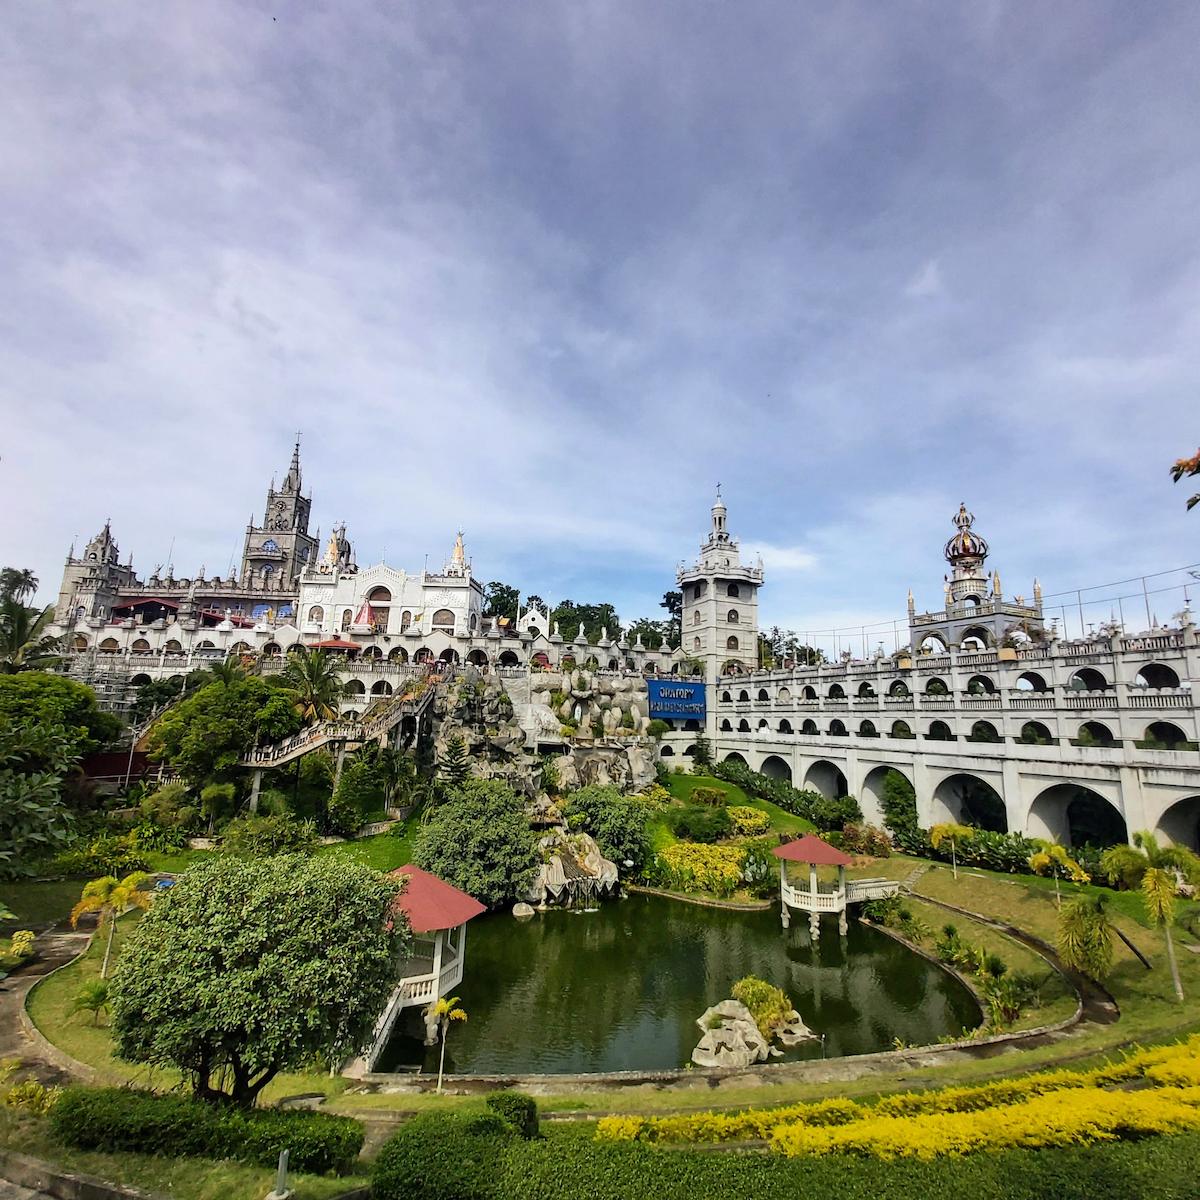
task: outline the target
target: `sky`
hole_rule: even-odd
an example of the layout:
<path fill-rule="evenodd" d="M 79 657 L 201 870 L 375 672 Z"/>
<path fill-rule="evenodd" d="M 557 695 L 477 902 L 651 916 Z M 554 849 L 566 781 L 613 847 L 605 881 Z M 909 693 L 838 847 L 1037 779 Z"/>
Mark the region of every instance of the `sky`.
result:
<path fill-rule="evenodd" d="M 679 562 L 697 555 L 718 480 L 744 551 L 765 559 L 760 619 L 804 631 L 902 619 L 909 586 L 920 608 L 940 607 L 950 518 L 965 499 L 1009 593 L 1073 589 L 1200 562 L 1200 521 L 1167 469 L 1196 446 L 1200 361 L 1200 6 L 1189 3 L 777 3 L 653 0 L 432 4 L 59 1 L 11 6 L 0 29 L 0 410 L 0 561 L 34 569 L 53 600 L 67 549 L 111 519 L 121 549 L 144 575 L 171 556 L 177 576 L 226 574 L 273 473 L 282 477 L 298 430 L 315 525 L 344 520 L 361 564 L 440 565 L 462 527 L 476 573 L 551 599 L 614 603 L 625 620 L 654 616 Z"/>

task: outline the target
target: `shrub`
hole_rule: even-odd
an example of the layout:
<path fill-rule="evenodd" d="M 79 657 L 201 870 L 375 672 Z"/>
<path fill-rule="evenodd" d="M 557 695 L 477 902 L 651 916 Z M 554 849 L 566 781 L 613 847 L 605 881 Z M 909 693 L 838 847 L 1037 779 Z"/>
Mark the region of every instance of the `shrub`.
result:
<path fill-rule="evenodd" d="M 487 1095 L 485 1099 L 488 1108 L 503 1118 L 525 1139 L 538 1138 L 540 1131 L 537 1105 L 533 1097 L 518 1091 L 496 1091 Z"/>
<path fill-rule="evenodd" d="M 764 833 L 769 829 L 771 824 L 770 817 L 759 809 L 747 806 L 731 806 L 726 810 L 732 824 L 733 831 L 738 834 L 754 836 Z"/>
<path fill-rule="evenodd" d="M 731 832 L 732 824 L 728 811 L 724 808 L 711 808 L 699 805 L 688 805 L 681 808 L 669 810 L 666 816 L 668 824 L 677 837 L 700 843 L 712 843 Z"/>
<path fill-rule="evenodd" d="M 187 788 L 181 783 L 168 783 L 141 799 L 139 807 L 142 816 L 146 822 L 162 827 L 182 826 L 181 813 L 185 810 L 192 814 L 196 811 L 189 806 Z"/>
<path fill-rule="evenodd" d="M 296 820 L 287 814 L 273 815 L 254 815 L 230 821 L 223 831 L 220 847 L 223 852 L 249 857 L 260 857 L 289 852 L 302 852 L 310 850 L 316 845 L 315 829 L 310 822 Z"/>
<path fill-rule="evenodd" d="M 649 812 L 645 803 L 638 798 L 624 796 L 614 787 L 589 786 L 569 794 L 560 806 L 572 829 L 579 829 L 594 837 L 602 853 L 624 870 L 625 862 L 631 862 L 634 869 L 640 869 L 649 852 L 648 825 Z"/>
<path fill-rule="evenodd" d="M 282 1149 L 290 1149 L 290 1165 L 293 1170 L 318 1173 L 351 1169 L 363 1143 L 363 1127 L 353 1119 L 312 1112 L 279 1110 L 243 1110 L 175 1095 L 161 1095 L 129 1088 L 66 1088 L 50 1114 L 53 1133 L 61 1141 L 78 1149 L 148 1153 L 169 1157 L 194 1156 L 229 1158 L 274 1167 Z"/>
<path fill-rule="evenodd" d="M 794 1006 L 783 990 L 757 977 L 747 976 L 733 986 L 731 994 L 734 999 L 743 1003 L 750 1011 L 759 1030 L 768 1041 L 773 1037 L 776 1030 L 790 1019 Z"/>
<path fill-rule="evenodd" d="M 84 846 L 73 849 L 57 856 L 53 868 L 59 873 L 69 876 L 101 877 L 110 875 L 120 877 L 139 871 L 146 871 L 149 865 L 146 859 L 133 848 L 129 835 L 118 836 L 102 835 Z"/>
<path fill-rule="evenodd" d="M 654 719 L 649 722 L 647 728 L 647 734 L 657 741 L 661 739 L 663 735 L 669 731 L 671 727 L 664 721 L 660 719 Z"/>
<path fill-rule="evenodd" d="M 848 823 L 862 821 L 862 812 L 855 798 L 850 796 L 828 799 L 822 796 L 809 803 L 807 816 L 821 832 L 840 830 Z"/>
<path fill-rule="evenodd" d="M 381 1148 L 371 1168 L 372 1200 L 495 1200 L 508 1195 L 502 1172 L 503 1152 L 516 1135 L 513 1125 L 496 1113 L 471 1114 L 447 1112 L 421 1114 L 404 1123 Z"/>
<path fill-rule="evenodd" d="M 720 789 L 703 787 L 698 787 L 693 790 L 691 797 L 691 803 L 716 807 L 725 805 L 727 798 L 726 793 Z"/>
<path fill-rule="evenodd" d="M 743 843 L 743 877 L 751 892 L 757 896 L 772 896 L 778 890 L 777 878 L 780 862 L 771 854 L 772 844 L 769 839 L 760 839 Z"/>
<path fill-rule="evenodd" d="M 6 1107 L 27 1112 L 36 1116 L 46 1116 L 54 1109 L 62 1094 L 61 1087 L 47 1087 L 34 1079 L 28 1079 L 9 1088 L 4 1095 L 3 1102 Z"/>
<path fill-rule="evenodd" d="M 200 796 L 200 806 L 202 814 L 208 821 L 210 831 L 218 821 L 222 821 L 233 815 L 236 807 L 236 789 L 234 783 L 211 783 L 202 789 Z"/>
<path fill-rule="evenodd" d="M 17 930 L 11 936 L 9 953 L 14 959 L 22 960 L 32 958 L 35 938 L 34 932 L 28 930 Z"/>
<path fill-rule="evenodd" d="M 683 891 L 700 890 L 724 896 L 731 895 L 742 881 L 744 856 L 741 847 L 726 847 L 680 842 L 666 847 L 658 853 L 657 863 L 662 877 L 668 885 Z"/>
<path fill-rule="evenodd" d="M 873 857 L 889 857 L 892 849 L 891 841 L 886 830 L 877 826 L 848 821 L 842 828 L 841 846 L 847 853 L 865 855 Z"/>
<path fill-rule="evenodd" d="M 186 847 L 188 835 L 183 827 L 176 825 L 170 826 L 160 825 L 144 819 L 132 829 L 127 836 L 132 849 L 139 852 L 152 852 L 167 853 L 176 852 Z"/>

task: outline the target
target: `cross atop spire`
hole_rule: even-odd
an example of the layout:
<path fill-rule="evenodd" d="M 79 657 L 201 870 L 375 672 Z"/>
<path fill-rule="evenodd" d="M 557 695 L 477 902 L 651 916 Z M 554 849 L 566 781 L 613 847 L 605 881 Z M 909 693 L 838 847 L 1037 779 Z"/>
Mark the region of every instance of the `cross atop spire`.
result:
<path fill-rule="evenodd" d="M 300 446 L 301 432 L 297 431 L 294 447 L 288 471 L 284 479 L 282 487 L 283 492 L 297 493 L 301 490 Z"/>

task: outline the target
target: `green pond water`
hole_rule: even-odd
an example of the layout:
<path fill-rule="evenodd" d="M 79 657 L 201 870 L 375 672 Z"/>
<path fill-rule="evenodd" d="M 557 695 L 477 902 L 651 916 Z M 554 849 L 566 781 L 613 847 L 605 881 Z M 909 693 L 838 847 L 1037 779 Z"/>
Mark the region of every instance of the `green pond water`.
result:
<path fill-rule="evenodd" d="M 829 1057 L 890 1049 L 895 1038 L 924 1045 L 978 1023 L 979 1009 L 970 992 L 952 976 L 878 931 L 851 920 L 847 936 L 838 936 L 836 917 L 823 918 L 819 942 L 810 940 L 807 917 L 794 913 L 790 930 L 782 930 L 778 910 L 747 912 L 703 907 L 647 895 L 635 895 L 585 911 L 552 910 L 521 922 L 506 913 L 481 917 L 468 925 L 465 977 L 457 992 L 470 1019 L 454 1025 L 447 1043 L 446 1070 L 457 1073 L 565 1073 L 676 1068 L 685 1065 L 701 1034 L 695 1022 L 707 1006 L 729 997 L 731 986 L 746 974 L 761 977 L 786 990 L 809 1028 L 825 1034 L 825 1054 Z M 420 1009 L 406 1010 L 377 1066 L 378 1071 L 437 1070 L 437 1049 L 422 1046 Z M 787 1053 L 781 1061 L 821 1057 L 821 1042 L 811 1042 Z"/>

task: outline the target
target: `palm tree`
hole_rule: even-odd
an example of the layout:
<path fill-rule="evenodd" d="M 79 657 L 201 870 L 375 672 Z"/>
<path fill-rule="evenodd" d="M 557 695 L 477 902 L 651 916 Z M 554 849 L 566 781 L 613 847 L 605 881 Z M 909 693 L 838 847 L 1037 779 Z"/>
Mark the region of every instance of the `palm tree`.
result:
<path fill-rule="evenodd" d="M 436 1021 L 441 1046 L 436 1094 L 441 1094 L 444 1069 L 444 1061 L 447 1035 L 452 1021 L 467 1021 L 467 1014 L 459 1005 L 459 997 L 444 997 L 439 999 L 426 1010 L 427 1019 L 431 1017 Z"/>
<path fill-rule="evenodd" d="M 1104 852 L 1100 863 L 1111 881 L 1123 883 L 1127 887 L 1140 887 L 1150 920 L 1163 933 L 1174 990 L 1179 1001 L 1184 1000 L 1171 929 L 1174 913 L 1174 903 L 1180 877 L 1192 883 L 1200 882 L 1200 856 L 1181 846 L 1161 846 L 1150 831 L 1141 831 L 1133 834 L 1133 845 L 1113 846 Z"/>
<path fill-rule="evenodd" d="M 1096 980 L 1104 979 L 1111 969 L 1113 954 L 1112 940 L 1115 930 L 1108 913 L 1108 896 L 1101 892 L 1077 894 L 1059 913 L 1057 939 L 1059 956 L 1065 964 Z"/>
<path fill-rule="evenodd" d="M 1056 906 L 1061 907 L 1060 878 L 1068 878 L 1074 883 L 1083 884 L 1090 882 L 1090 877 L 1076 861 L 1070 857 L 1066 848 L 1057 843 L 1049 844 L 1044 843 L 1043 848 L 1034 853 L 1028 860 L 1029 867 L 1035 874 L 1044 875 L 1048 873 L 1053 877 L 1055 885 Z"/>
<path fill-rule="evenodd" d="M 245 678 L 246 672 L 239 660 L 231 656 L 209 668 L 209 673 L 212 677 L 214 682 L 219 682 L 226 687 Z"/>
<path fill-rule="evenodd" d="M 93 1024 L 98 1025 L 100 1014 L 108 1011 L 109 1005 L 108 983 L 103 979 L 97 979 L 86 982 L 80 989 L 73 1002 L 68 1017 L 84 1011 L 91 1012 L 93 1016 Z"/>
<path fill-rule="evenodd" d="M 956 855 L 957 843 L 963 840 L 967 840 L 974 836 L 974 831 L 973 827 L 952 822 L 935 825 L 930 829 L 930 841 L 935 851 L 945 842 L 949 843 L 951 852 L 953 876 L 957 881 L 957 859 Z"/>
<path fill-rule="evenodd" d="M 13 595 L 0 600 L 0 674 L 13 674 L 28 670 L 41 670 L 53 665 L 58 659 L 59 639 L 46 634 L 45 630 L 55 614 L 52 605 L 40 610 L 29 608 Z"/>
<path fill-rule="evenodd" d="M 79 917 L 89 912 L 99 912 L 99 929 L 107 928 L 108 936 L 100 978 L 106 980 L 117 918 L 133 907 L 144 909 L 149 907 L 151 896 L 145 886 L 151 879 L 145 872 L 136 871 L 119 881 L 115 876 L 106 876 L 91 881 L 84 886 L 80 901 L 73 907 L 70 917 L 72 927 L 76 927 Z"/>
<path fill-rule="evenodd" d="M 324 650 L 298 648 L 289 654 L 287 664 L 281 675 L 281 680 L 293 699 L 294 706 L 306 724 L 334 718 L 338 711 L 337 704 L 345 689 L 339 675 L 338 665 Z"/>
<path fill-rule="evenodd" d="M 39 583 L 38 579 L 32 570 L 8 567 L 0 570 L 0 599 L 14 599 L 22 603 L 35 594 Z"/>

